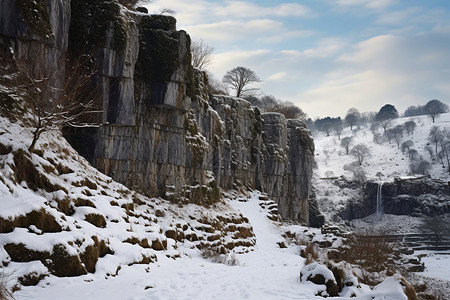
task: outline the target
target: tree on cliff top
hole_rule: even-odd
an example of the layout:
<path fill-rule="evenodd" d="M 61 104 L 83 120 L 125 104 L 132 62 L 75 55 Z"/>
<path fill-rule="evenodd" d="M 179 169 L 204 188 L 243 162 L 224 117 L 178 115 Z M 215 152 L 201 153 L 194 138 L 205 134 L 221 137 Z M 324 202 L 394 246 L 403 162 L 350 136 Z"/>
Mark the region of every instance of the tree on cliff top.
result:
<path fill-rule="evenodd" d="M 192 63 L 193 67 L 200 68 L 198 69 L 204 70 L 211 63 L 212 59 L 212 55 L 215 49 L 214 47 L 209 45 L 205 42 L 202 40 L 198 41 L 193 41 L 191 45 Z"/>
<path fill-rule="evenodd" d="M 222 80 L 229 94 L 229 89 L 235 92 L 235 97 L 242 97 L 251 92 L 259 89 L 255 88 L 248 88 L 249 85 L 254 83 L 261 82 L 260 78 L 256 74 L 255 72 L 245 67 L 239 66 L 227 72 L 224 76 Z"/>

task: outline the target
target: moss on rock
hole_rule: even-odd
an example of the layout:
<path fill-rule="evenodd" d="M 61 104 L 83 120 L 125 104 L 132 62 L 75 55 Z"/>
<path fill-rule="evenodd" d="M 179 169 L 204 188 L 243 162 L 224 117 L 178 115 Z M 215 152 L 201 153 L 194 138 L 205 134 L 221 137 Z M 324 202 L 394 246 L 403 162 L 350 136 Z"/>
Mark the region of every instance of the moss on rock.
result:
<path fill-rule="evenodd" d="M 106 33 L 112 26 L 113 34 L 110 47 L 114 50 L 120 53 L 124 53 L 127 41 L 127 31 L 125 25 L 125 21 L 121 15 L 120 6 L 116 1 L 90 0 L 79 0 L 75 1 L 71 1 L 71 22 L 69 32 L 69 48 L 73 54 L 78 55 L 82 53 L 92 53 L 93 51 L 106 46 L 107 37 Z"/>
<path fill-rule="evenodd" d="M 46 0 L 33 0 L 35 1 L 27 0 L 17 0 L 16 2 L 20 10 L 26 24 L 31 31 L 36 34 L 45 39 L 53 39 L 53 34 L 50 22 L 50 19 Z"/>
<path fill-rule="evenodd" d="M 173 17 L 152 15 L 143 17 L 139 25 L 139 53 L 135 71 L 135 77 L 148 83 L 157 82 L 165 82 L 170 81 L 171 77 L 175 71 L 179 64 L 179 32 L 175 31 L 175 20 Z"/>

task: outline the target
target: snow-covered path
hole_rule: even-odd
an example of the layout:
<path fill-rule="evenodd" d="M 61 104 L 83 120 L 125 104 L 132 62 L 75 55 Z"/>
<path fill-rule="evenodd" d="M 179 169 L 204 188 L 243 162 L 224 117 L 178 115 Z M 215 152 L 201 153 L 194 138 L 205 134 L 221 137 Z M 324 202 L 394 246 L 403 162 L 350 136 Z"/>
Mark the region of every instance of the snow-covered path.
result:
<path fill-rule="evenodd" d="M 73 278 L 57 278 L 53 276 L 44 280 L 36 287 L 25 287 L 19 294 L 19 299 L 119 299 L 251 299 L 310 299 L 315 298 L 313 289 L 299 283 L 299 272 L 303 264 L 303 259 L 298 255 L 299 251 L 298 245 L 282 249 L 276 243 L 282 240 L 280 229 L 267 218 L 265 212 L 260 208 L 258 196 L 254 195 L 248 202 L 230 201 L 231 205 L 242 212 L 250 221 L 256 235 L 257 243 L 254 251 L 236 255 L 240 265 L 232 266 L 211 262 L 202 258 L 198 254 L 186 255 L 176 260 L 162 256 L 158 257 L 158 262 L 148 266 L 136 265 L 129 267 L 123 267 L 119 272 L 119 276 L 105 279 L 96 274 L 91 274 Z"/>
<path fill-rule="evenodd" d="M 236 255 L 240 264 L 232 266 L 204 260 L 196 250 L 179 248 L 182 257 L 175 260 L 159 254 L 157 264 L 125 266 L 120 269 L 118 276 L 105 278 L 100 272 L 83 276 L 67 278 L 48 277 L 34 287 L 24 287 L 17 295 L 17 299 L 95 299 L 122 300 L 126 299 L 139 300 L 149 299 L 160 300 L 177 300 L 208 299 L 216 300 L 241 299 L 267 300 L 274 299 L 292 299 L 301 300 L 324 299 L 315 295 L 320 287 L 309 282 L 301 284 L 299 278 L 304 259 L 299 256 L 299 246 L 290 244 L 287 248 L 280 248 L 276 242 L 283 241 L 281 228 L 265 217 L 267 212 L 259 206 L 259 194 L 254 194 L 247 202 L 229 201 L 230 205 L 247 217 L 252 225 L 257 241 L 255 249 L 249 253 Z M 390 279 L 372 291 L 367 287 L 361 290 L 361 296 L 354 298 L 327 298 L 330 299 L 353 299 L 363 300 L 376 299 L 407 300 L 396 280 Z"/>

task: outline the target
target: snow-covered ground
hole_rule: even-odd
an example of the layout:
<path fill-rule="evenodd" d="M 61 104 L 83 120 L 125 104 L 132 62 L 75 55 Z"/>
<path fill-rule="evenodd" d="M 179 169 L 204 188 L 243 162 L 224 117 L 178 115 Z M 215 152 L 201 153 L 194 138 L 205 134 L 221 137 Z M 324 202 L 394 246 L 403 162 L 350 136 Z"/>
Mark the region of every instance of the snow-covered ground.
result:
<path fill-rule="evenodd" d="M 420 259 L 424 262 L 426 267 L 422 275 L 433 278 L 436 278 L 444 280 L 450 280 L 450 251 L 442 251 L 438 252 L 428 251 L 418 251 L 417 254 L 420 255 L 426 255 Z"/>
<path fill-rule="evenodd" d="M 350 154 L 346 154 L 345 149 L 341 146 L 338 137 L 333 133 L 328 136 L 323 132 L 314 132 L 317 168 L 314 173 L 313 184 L 321 210 L 325 215 L 328 221 L 332 222 L 334 213 L 344 207 L 349 199 L 360 197 L 359 193 L 356 189 L 342 188 L 335 185 L 326 177 L 338 177 L 343 176 L 349 179 L 353 176 L 351 172 L 344 170 L 344 165 L 351 163 L 356 159 Z M 403 177 L 412 176 L 410 169 L 410 160 L 407 154 L 403 154 L 393 139 L 389 145 L 386 140 L 379 144 L 375 143 L 369 124 L 351 132 L 350 127 L 345 127 L 340 139 L 349 136 L 353 137 L 350 149 L 357 144 L 362 143 L 369 147 L 371 156 L 365 159 L 362 167 L 367 174 L 367 180 L 383 182 L 393 181 L 394 177 Z M 433 144 L 428 139 L 431 126 L 438 126 L 441 130 L 445 129 L 450 130 L 450 113 L 443 114 L 433 123 L 430 117 L 424 116 L 401 118 L 395 119 L 389 128 L 413 120 L 417 125 L 413 134 L 409 135 L 405 132 L 401 142 L 411 139 L 414 143 L 413 148 L 417 150 L 421 158 L 431 163 L 429 173 L 432 178 L 450 181 L 450 176 L 447 170 L 447 166 L 443 167 L 439 160 L 431 157 L 426 147 L 430 146 L 434 148 Z M 380 217 L 373 215 L 360 220 L 352 220 L 352 225 L 361 228 L 387 230 L 393 233 L 401 233 L 420 232 L 422 218 L 386 214 Z M 427 252 L 427 256 L 422 258 L 426 268 L 422 275 L 445 280 L 449 280 L 450 276 L 448 265 L 450 261 L 450 255 L 441 255 Z M 383 129 L 378 129 L 379 134 L 383 134 Z M 334 216 L 334 221 L 338 221 Z"/>
<path fill-rule="evenodd" d="M 304 264 L 304 259 L 299 256 L 300 247 L 290 243 L 287 248 L 280 248 L 277 243 L 283 240 L 282 231 L 287 229 L 302 231 L 308 229 L 297 226 L 276 225 L 265 216 L 267 212 L 260 208 L 258 194 L 253 194 L 247 202 L 228 200 L 231 205 L 248 217 L 254 229 L 257 241 L 254 251 L 244 254 L 236 254 L 237 264 L 232 266 L 205 260 L 195 253 L 186 254 L 176 260 L 160 255 L 157 263 L 147 265 L 123 266 L 116 277 L 103 278 L 103 274 L 92 274 L 71 278 L 59 278 L 52 276 L 44 280 L 37 287 L 24 287 L 18 294 L 18 299 L 119 299 L 256 299 L 324 299 L 313 295 L 319 290 L 324 288 L 310 282 L 300 283 L 299 273 Z M 338 299 L 392 299 L 406 299 L 397 280 L 391 278 L 372 290 L 363 284 L 359 289 L 354 289 L 359 297 L 353 298 L 343 297 Z"/>
<path fill-rule="evenodd" d="M 350 127 L 345 127 L 341 135 L 341 139 L 348 136 L 353 138 L 350 149 L 356 145 L 361 143 L 367 145 L 370 150 L 371 156 L 364 160 L 363 167 L 366 172 L 369 179 L 377 179 L 385 181 L 391 181 L 395 177 L 402 177 L 410 175 L 410 160 L 407 155 L 402 153 L 401 147 L 399 149 L 394 139 L 389 145 L 386 140 L 380 144 L 374 143 L 373 136 L 368 124 L 352 130 L 351 132 Z M 325 132 L 314 132 L 314 138 L 318 168 L 315 172 L 315 178 L 337 177 L 343 175 L 351 179 L 351 173 L 343 169 L 344 165 L 356 160 L 351 154 L 347 154 L 344 148 L 340 144 L 340 140 L 333 132 L 327 137 Z M 446 180 L 450 178 L 449 172 L 439 163 L 437 159 L 433 160 L 425 147 L 430 144 L 428 137 L 431 126 L 438 126 L 441 130 L 445 129 L 450 130 L 450 113 L 440 115 L 436 120 L 434 124 L 429 116 L 420 116 L 394 119 L 389 128 L 394 127 L 399 124 L 403 124 L 408 121 L 414 121 L 417 125 L 413 134 L 409 135 L 405 132 L 401 142 L 411 140 L 414 144 L 412 148 L 418 151 L 419 155 L 424 159 L 432 163 L 432 169 L 428 172 L 434 178 L 442 179 Z M 378 133 L 383 134 L 383 129 L 379 128 Z M 433 149 L 435 145 L 430 145 Z"/>
<path fill-rule="evenodd" d="M 345 149 L 341 146 L 341 142 L 332 131 L 329 137 L 323 132 L 314 131 L 314 137 L 317 168 L 314 172 L 313 185 L 321 210 L 330 221 L 334 213 L 345 206 L 349 199 L 359 197 L 358 190 L 347 188 L 340 188 L 333 184 L 332 180 L 328 179 L 343 176 L 351 180 L 353 175 L 350 171 L 344 170 L 344 166 L 355 161 L 355 157 L 346 153 Z M 386 141 L 379 144 L 374 142 L 374 137 L 369 124 L 354 129 L 350 131 L 350 127 L 345 127 L 340 138 L 352 137 L 350 149 L 359 144 L 365 144 L 369 148 L 371 156 L 364 159 L 362 166 L 369 181 L 390 182 L 396 177 L 414 176 L 410 170 L 410 159 L 407 154 L 403 154 L 394 139 L 390 144 Z M 403 124 L 408 121 L 414 121 L 417 125 L 413 134 L 409 135 L 405 132 L 401 142 L 411 140 L 414 144 L 412 148 L 416 150 L 421 158 L 431 163 L 429 174 L 432 178 L 450 181 L 450 176 L 445 162 L 445 168 L 437 158 L 432 158 L 425 147 L 430 146 L 434 149 L 434 145 L 428 139 L 431 126 L 437 126 L 442 130 L 450 131 L 450 113 L 443 114 L 433 123 L 429 116 L 420 116 L 394 119 L 389 129 L 399 124 Z M 383 129 L 379 128 L 378 133 L 383 134 Z"/>
<path fill-rule="evenodd" d="M 240 299 L 322 299 L 316 293 L 325 289 L 325 285 L 317 285 L 307 281 L 301 283 L 299 275 L 305 261 L 299 254 L 301 246 L 284 238 L 283 234 L 288 231 L 299 234 L 313 233 L 320 237 L 320 231 L 296 225 L 282 224 L 272 221 L 267 217 L 268 211 L 260 206 L 259 196 L 257 192 L 237 197 L 229 195 L 222 202 L 207 208 L 191 204 L 175 205 L 160 199 L 149 199 L 130 190 L 94 169 L 68 145 L 58 132 L 46 132 L 39 141 L 37 149 L 46 149 L 43 153 L 27 153 L 26 149 L 31 138 L 29 129 L 0 117 L 0 141 L 3 153 L 0 157 L 0 217 L 4 220 L 10 220 L 35 210 L 47 213 L 44 218 L 51 223 L 53 219 L 62 229 L 55 232 L 45 232 L 34 225 L 17 227 L 11 232 L 0 233 L 0 271 L 7 275 L 10 285 L 14 285 L 19 277 L 29 275 L 44 278 L 35 286 L 22 286 L 15 294 L 17 299 Z M 105 243 L 113 252 L 99 258 L 95 266 L 95 272 L 73 277 L 57 277 L 49 272 L 48 261 L 20 256 L 23 262 L 13 261 L 3 246 L 21 243 L 25 248 L 53 254 L 55 245 L 64 250 L 68 258 L 83 253 L 89 247 L 95 246 L 94 236 Z M 216 232 L 210 233 L 211 226 L 204 222 L 216 220 L 220 216 L 241 222 L 230 225 L 247 229 L 251 226 L 255 235 L 246 241 L 256 240 L 256 244 L 236 247 L 228 256 L 222 257 L 222 261 L 230 264 L 218 263 L 202 257 L 202 251 L 197 248 L 200 242 L 186 239 L 179 241 L 169 237 L 168 231 L 184 231 L 184 235 L 195 234 L 205 240 Z M 398 279 L 390 278 L 372 290 L 365 285 L 345 288 L 341 299 L 348 299 L 352 291 L 360 300 L 377 299 L 406 299 Z M 30 188 L 25 182 L 17 183 L 16 171 L 18 159 L 24 156 L 31 160 L 36 170 L 45 175 L 52 186 L 49 191 Z M 95 225 L 86 220 L 89 214 L 102 215 L 106 224 Z M 164 240 L 168 245 L 158 250 L 145 244 Z M 220 238 L 225 242 L 231 242 L 230 234 L 226 233 Z M 279 242 L 285 242 L 286 248 L 279 247 Z M 40 180 L 38 175 L 28 180 Z M 147 259 L 154 261 L 150 263 L 143 263 Z M 26 152 L 21 157 L 20 151 Z"/>

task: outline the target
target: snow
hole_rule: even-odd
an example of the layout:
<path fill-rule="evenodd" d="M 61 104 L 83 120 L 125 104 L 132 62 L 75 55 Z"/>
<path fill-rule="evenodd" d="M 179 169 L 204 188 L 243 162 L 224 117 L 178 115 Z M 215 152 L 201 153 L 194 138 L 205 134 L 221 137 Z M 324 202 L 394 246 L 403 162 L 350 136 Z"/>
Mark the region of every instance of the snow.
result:
<path fill-rule="evenodd" d="M 450 251 L 441 251 L 437 253 L 430 251 L 418 251 L 417 254 L 421 255 L 425 255 L 421 259 L 425 264 L 426 268 L 422 275 L 429 277 L 436 278 L 444 280 L 450 280 Z"/>
<path fill-rule="evenodd" d="M 51 182 L 65 188 L 67 192 L 60 191 L 49 193 L 42 191 L 35 192 L 27 188 L 25 183 L 16 184 L 11 166 L 13 154 L 0 155 L 0 217 L 5 219 L 27 214 L 33 210 L 44 209 L 66 230 L 54 233 L 43 232 L 34 225 L 27 228 L 16 228 L 13 232 L 0 234 L 0 257 L 5 273 L 17 278 L 29 274 L 47 276 L 36 286 L 24 286 L 14 295 L 19 299 L 154 299 L 323 299 L 316 295 L 324 287 L 310 282 L 300 282 L 300 272 L 306 262 L 299 254 L 302 247 L 282 237 L 288 231 L 302 235 L 312 231 L 318 238 L 321 231 L 301 226 L 271 221 L 267 216 L 268 211 L 260 207 L 259 193 L 255 191 L 246 195 L 228 194 L 224 201 L 207 208 L 191 204 L 174 205 L 160 199 L 150 199 L 131 191 L 93 168 L 69 146 L 57 131 L 45 132 L 37 144 L 37 149 L 47 149 L 42 157 L 33 153 L 32 161 L 39 168 L 52 162 L 68 167 L 72 171 L 62 175 L 51 173 L 46 174 Z M 190 232 L 199 234 L 195 227 L 206 225 L 198 222 L 201 218 L 212 218 L 219 214 L 235 216 L 241 214 L 247 218 L 257 239 L 254 247 L 238 247 L 219 263 L 204 258 L 193 242 L 187 241 L 179 242 L 167 237 L 167 249 L 159 251 L 124 242 L 128 239 L 148 240 L 165 239 L 164 233 L 167 229 L 190 224 Z M 3 246 L 9 243 L 23 243 L 28 249 L 51 252 L 53 247 L 58 244 L 62 245 L 71 256 L 94 244 L 93 235 L 106 242 L 114 252 L 98 259 L 95 273 L 74 277 L 57 277 L 50 274 L 45 266 L 39 261 L 19 263 L 11 261 Z M 373 289 L 363 285 L 345 288 L 338 299 L 406 299 L 398 279 L 392 278 Z M 7 119 L 0 117 L 0 143 L 11 146 L 13 150 L 26 149 L 31 133 L 19 123 L 10 123 Z M 91 201 L 95 207 L 84 206 L 74 207 L 75 213 L 69 217 L 56 209 L 58 202 L 66 198 L 71 200 L 82 199 Z M 101 214 L 106 219 L 106 227 L 100 229 L 83 219 L 89 213 Z M 98 187 L 94 189 L 78 184 L 87 178 Z M 132 204 L 135 211 L 129 215 L 122 206 Z M 145 257 L 153 258 L 151 264 L 136 264 Z M 133 196 L 145 204 L 133 204 Z M 330 272 L 322 268 L 321 273 L 329 276 Z M 279 247 L 279 242 L 285 242 L 286 248 Z M 330 159 L 328 167 L 335 163 Z M 336 195 L 343 191 L 335 190 Z M 358 297 L 350 298 L 354 293 Z"/>
<path fill-rule="evenodd" d="M 313 132 L 317 167 L 314 171 L 313 186 L 316 192 L 321 212 L 325 214 L 328 221 L 333 221 L 334 214 L 345 206 L 349 199 L 361 197 L 357 189 L 341 188 L 333 184 L 333 179 L 343 176 L 348 179 L 352 179 L 353 175 L 350 171 L 344 170 L 344 165 L 352 163 L 356 160 L 351 154 L 346 154 L 345 149 L 341 146 L 337 136 L 331 134 L 327 137 L 325 132 L 318 132 Z M 410 159 L 406 156 L 393 140 L 389 145 L 386 141 L 378 144 L 373 141 L 373 135 L 369 124 L 352 131 L 349 127 L 345 127 L 340 138 L 353 137 L 350 149 L 360 143 L 367 145 L 370 150 L 371 156 L 365 159 L 362 166 L 367 175 L 367 180 L 378 182 L 392 182 L 396 177 L 403 178 L 413 178 L 421 176 L 410 172 Z M 417 150 L 421 158 L 431 163 L 432 167 L 428 174 L 434 179 L 439 179 L 445 181 L 450 181 L 450 174 L 436 158 L 433 159 L 425 148 L 430 145 L 428 139 L 429 131 L 432 126 L 438 126 L 441 130 L 445 129 L 450 130 L 450 113 L 446 113 L 437 118 L 434 124 L 429 116 L 420 116 L 395 119 L 389 128 L 413 120 L 417 125 L 413 134 L 409 135 L 405 132 L 401 142 L 411 139 L 414 143 L 413 148 Z M 382 134 L 384 129 L 378 129 L 378 133 Z"/>
<path fill-rule="evenodd" d="M 104 278 L 104 273 L 113 273 L 117 271 L 107 266 L 118 264 L 112 261 L 115 255 L 106 260 L 100 259 L 97 273 L 71 278 L 59 278 L 52 276 L 45 279 L 36 287 L 25 287 L 18 293 L 19 299 L 57 299 L 104 298 L 106 294 L 108 299 L 265 299 L 322 299 L 314 294 L 324 288 L 308 282 L 300 283 L 299 272 L 305 261 L 299 255 L 299 246 L 291 245 L 283 249 L 276 244 L 281 238 L 281 226 L 270 221 L 258 204 L 258 195 L 254 193 L 247 203 L 229 200 L 229 204 L 249 218 L 255 232 L 257 241 L 255 250 L 245 254 L 236 254 L 238 265 L 231 266 L 212 262 L 204 259 L 195 253 L 186 254 L 175 260 L 158 254 L 158 262 L 148 265 L 122 266 L 117 276 Z M 353 299 L 406 299 L 398 282 L 392 279 L 372 291 L 367 287 L 356 289 L 361 295 Z M 118 253 L 118 256 L 133 255 L 132 245 L 121 248 L 125 253 Z M 332 272 L 322 266 L 321 272 L 333 277 Z M 351 299 L 347 296 L 339 299 Z"/>

